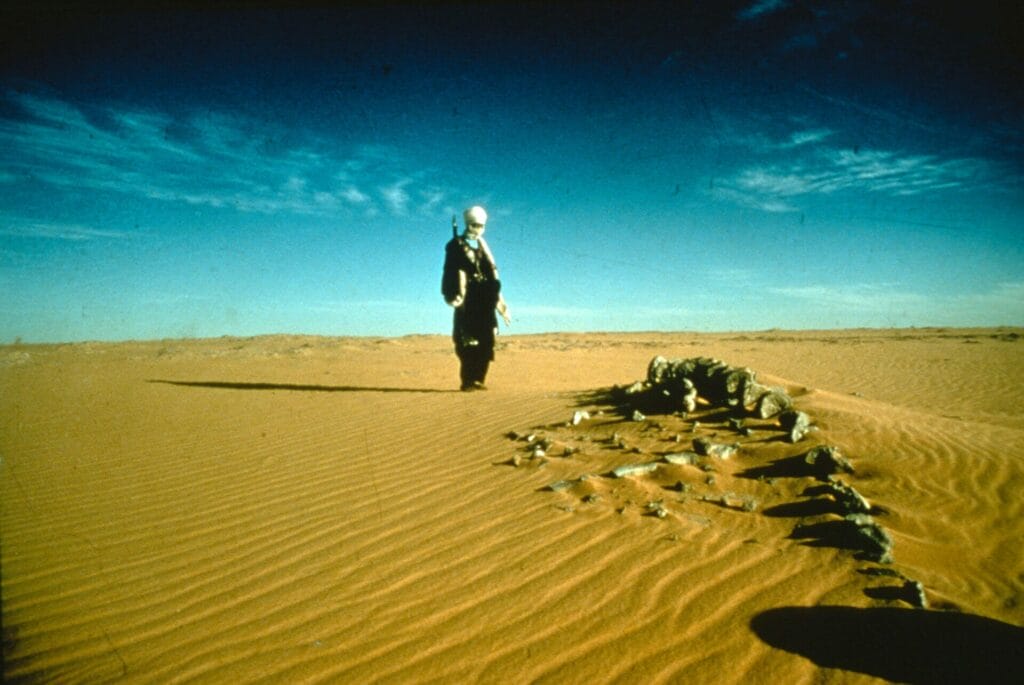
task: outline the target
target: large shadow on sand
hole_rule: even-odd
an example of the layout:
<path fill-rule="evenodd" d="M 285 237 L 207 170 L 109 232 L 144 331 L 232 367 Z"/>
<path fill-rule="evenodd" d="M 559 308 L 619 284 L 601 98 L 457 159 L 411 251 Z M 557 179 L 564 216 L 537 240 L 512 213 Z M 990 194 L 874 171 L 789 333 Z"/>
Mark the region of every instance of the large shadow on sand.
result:
<path fill-rule="evenodd" d="M 311 392 L 367 392 L 390 393 L 452 393 L 459 392 L 455 390 L 422 388 L 405 388 L 343 385 L 345 386 L 307 384 L 288 384 L 253 382 L 201 381 L 183 381 L 150 379 L 145 382 L 151 383 L 190 387 L 227 389 L 240 390 L 277 390 Z"/>
<path fill-rule="evenodd" d="M 819 666 L 858 672 L 900 683 L 1024 683 L 1024 628 L 976 615 L 915 609 L 821 606 L 817 607 L 784 607 L 766 611 L 752 618 L 751 628 L 758 637 L 771 646 L 806 657 Z"/>

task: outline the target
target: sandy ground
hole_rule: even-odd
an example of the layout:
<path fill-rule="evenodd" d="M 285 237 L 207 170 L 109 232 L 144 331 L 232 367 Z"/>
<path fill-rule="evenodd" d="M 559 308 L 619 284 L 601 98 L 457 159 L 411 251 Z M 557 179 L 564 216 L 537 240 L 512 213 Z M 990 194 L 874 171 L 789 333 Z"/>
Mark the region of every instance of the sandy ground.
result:
<path fill-rule="evenodd" d="M 1021 682 L 1024 645 L 1024 330 L 915 329 L 727 334 L 580 334 L 504 337 L 485 392 L 457 393 L 457 366 L 446 337 L 379 339 L 278 337 L 0 348 L 0 446 L 4 679 L 8 682 L 600 682 Z M 605 389 L 644 378 L 651 357 L 714 356 L 786 388 L 818 428 L 802 441 L 790 445 L 769 419 L 743 437 L 709 408 L 633 421 L 607 402 Z M 879 564 L 827 535 L 795 535 L 839 518 L 817 480 L 794 467 L 812 446 L 837 445 L 856 469 L 844 479 L 872 502 L 874 518 L 893 539 L 893 564 Z M 687 448 L 694 435 L 741 444 L 737 457 L 694 465 L 663 465 L 650 474 L 611 479 L 609 470 Z M 930 608 L 915 608 L 904 587 L 915 580 L 923 585 Z M 531 458 L 530 435 L 550 440 L 547 457 Z M 561 492 L 548 485 L 592 473 Z M 591 418 L 569 426 L 574 411 L 586 409 Z M 661 502 L 666 517 L 651 516 L 650 502 Z"/>

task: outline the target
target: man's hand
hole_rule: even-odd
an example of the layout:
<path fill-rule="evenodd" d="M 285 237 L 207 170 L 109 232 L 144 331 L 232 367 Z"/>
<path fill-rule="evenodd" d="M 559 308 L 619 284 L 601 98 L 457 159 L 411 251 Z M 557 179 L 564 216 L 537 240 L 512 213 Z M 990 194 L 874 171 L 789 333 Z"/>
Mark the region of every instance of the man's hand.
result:
<path fill-rule="evenodd" d="M 509 310 L 507 304 L 502 300 L 500 300 L 497 306 L 497 310 L 507 326 L 511 326 L 511 318 Z"/>

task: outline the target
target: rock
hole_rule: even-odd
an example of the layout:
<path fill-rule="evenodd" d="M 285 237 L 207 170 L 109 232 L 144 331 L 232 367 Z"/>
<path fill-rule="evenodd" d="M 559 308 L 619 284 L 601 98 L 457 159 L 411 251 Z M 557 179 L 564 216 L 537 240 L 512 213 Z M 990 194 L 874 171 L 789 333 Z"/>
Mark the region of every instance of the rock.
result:
<path fill-rule="evenodd" d="M 929 604 L 923 584 L 919 581 L 912 580 L 908 579 L 901 588 L 903 599 L 913 606 L 919 608 L 925 609 L 929 608 Z"/>
<path fill-rule="evenodd" d="M 810 422 L 810 418 L 806 413 L 792 409 L 781 412 L 779 419 L 782 429 L 788 432 L 788 438 L 790 443 L 795 443 L 801 440 L 811 428 Z"/>
<path fill-rule="evenodd" d="M 706 438 L 698 437 L 693 440 L 694 449 L 699 455 L 708 456 L 721 459 L 729 459 L 735 456 L 738 449 L 738 445 L 730 445 L 712 442 Z"/>
<path fill-rule="evenodd" d="M 699 459 L 699 455 L 693 452 L 683 452 L 679 453 L 675 453 L 665 454 L 662 458 L 668 463 L 676 465 L 695 465 Z"/>
<path fill-rule="evenodd" d="M 582 502 L 589 504 L 596 503 L 601 498 L 595 493 L 590 493 L 582 498 Z"/>
<path fill-rule="evenodd" d="M 724 460 L 730 459 L 735 456 L 738 451 L 739 446 L 735 444 L 720 444 L 716 443 L 711 446 L 708 453 L 712 457 Z"/>
<path fill-rule="evenodd" d="M 749 408 L 754 407 L 762 397 L 770 392 L 770 388 L 755 381 L 750 381 L 744 389 L 743 396 L 743 406 Z"/>
<path fill-rule="evenodd" d="M 805 455 L 805 461 L 811 468 L 813 474 L 822 480 L 827 480 L 827 476 L 840 472 L 853 473 L 854 469 L 851 463 L 843 457 L 838 447 L 821 445 L 814 448 Z"/>
<path fill-rule="evenodd" d="M 668 513 L 664 506 L 663 502 L 659 501 L 651 501 L 653 502 L 648 502 L 645 508 L 649 514 L 658 518 L 663 519 L 667 517 Z"/>
<path fill-rule="evenodd" d="M 589 412 L 585 411 L 575 411 L 572 418 L 571 422 L 573 426 L 579 425 L 582 421 L 591 419 Z"/>
<path fill-rule="evenodd" d="M 782 388 L 774 387 L 759 398 L 757 402 L 756 414 L 759 418 L 764 419 L 770 418 L 792 407 L 792 400 Z"/>
<path fill-rule="evenodd" d="M 866 514 L 855 513 L 844 516 L 844 520 L 855 527 L 856 537 L 864 554 L 869 558 L 880 563 L 892 563 L 893 559 L 892 555 L 893 541 L 886 531 L 874 521 L 872 517 Z"/>
<path fill-rule="evenodd" d="M 573 487 L 577 484 L 577 481 L 568 479 L 551 482 L 547 487 L 547 489 L 553 492 L 561 492 L 569 489 Z"/>
<path fill-rule="evenodd" d="M 637 381 L 623 390 L 627 396 L 630 396 L 642 394 L 648 390 L 648 386 L 641 381 Z"/>
<path fill-rule="evenodd" d="M 612 471 L 612 475 L 616 478 L 621 478 L 629 476 L 646 474 L 655 471 L 660 466 L 660 462 L 647 462 L 643 463 L 630 464 L 618 467 Z"/>
<path fill-rule="evenodd" d="M 756 511 L 758 504 L 757 500 L 751 497 L 730 492 L 727 492 L 720 495 L 705 495 L 700 498 L 703 501 L 718 504 L 726 508 L 751 512 Z"/>
<path fill-rule="evenodd" d="M 645 421 L 647 417 L 642 413 L 638 410 L 634 410 L 631 417 L 632 421 L 637 422 L 641 422 Z"/>
<path fill-rule="evenodd" d="M 660 385 L 665 381 L 670 369 L 670 363 L 663 356 L 655 356 L 649 363 L 647 373 L 647 382 L 652 385 Z"/>
<path fill-rule="evenodd" d="M 533 449 L 531 454 L 532 458 L 541 458 L 547 456 L 545 451 L 542 447 L 538 446 Z"/>
<path fill-rule="evenodd" d="M 690 413 L 695 411 L 697 402 L 698 393 L 693 383 L 690 379 L 683 379 L 683 395 L 681 401 L 682 412 Z"/>
<path fill-rule="evenodd" d="M 709 439 L 702 437 L 693 438 L 692 444 L 696 453 L 703 456 L 707 456 L 709 449 L 713 443 Z"/>
<path fill-rule="evenodd" d="M 726 401 L 728 405 L 736 407 L 746 406 L 746 388 L 750 385 L 756 382 L 754 372 L 748 368 L 732 369 L 725 375 L 724 382 L 724 388 L 726 395 Z"/>
<path fill-rule="evenodd" d="M 867 499 L 865 498 L 851 486 L 839 481 L 830 481 L 825 486 L 836 501 L 845 513 L 862 513 L 867 514 L 871 512 L 871 506 Z"/>

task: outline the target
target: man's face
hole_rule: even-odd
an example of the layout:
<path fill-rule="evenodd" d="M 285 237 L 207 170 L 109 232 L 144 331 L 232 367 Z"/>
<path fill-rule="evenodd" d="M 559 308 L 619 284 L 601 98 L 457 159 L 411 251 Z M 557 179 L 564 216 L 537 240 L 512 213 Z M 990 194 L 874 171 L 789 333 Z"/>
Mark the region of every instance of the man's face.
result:
<path fill-rule="evenodd" d="M 484 233 L 485 225 L 481 223 L 470 221 L 467 225 L 466 234 L 469 239 L 476 240 Z"/>

